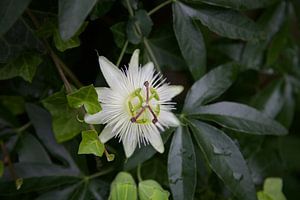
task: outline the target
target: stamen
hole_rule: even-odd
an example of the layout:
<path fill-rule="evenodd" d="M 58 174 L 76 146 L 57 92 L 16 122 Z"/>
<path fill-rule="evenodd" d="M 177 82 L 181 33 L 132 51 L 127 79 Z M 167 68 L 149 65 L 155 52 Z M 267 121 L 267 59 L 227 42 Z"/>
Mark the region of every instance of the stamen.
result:
<path fill-rule="evenodd" d="M 140 116 L 145 110 L 145 107 L 142 107 L 142 108 L 138 114 L 134 117 L 131 118 L 131 122 L 133 122 L 133 123 L 137 121 L 137 120 Z"/>
<path fill-rule="evenodd" d="M 146 81 L 145 80 L 144 85 L 146 88 L 146 102 L 148 105 L 149 101 L 149 83 L 150 82 Z"/>
<path fill-rule="evenodd" d="M 147 106 L 150 112 L 154 118 L 154 119 L 151 121 L 155 124 L 158 120 L 156 115 L 150 106 Z"/>

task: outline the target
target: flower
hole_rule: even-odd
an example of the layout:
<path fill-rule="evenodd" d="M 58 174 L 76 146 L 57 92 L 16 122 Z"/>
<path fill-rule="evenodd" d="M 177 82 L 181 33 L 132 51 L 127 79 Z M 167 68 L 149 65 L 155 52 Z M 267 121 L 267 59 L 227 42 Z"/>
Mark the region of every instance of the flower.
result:
<path fill-rule="evenodd" d="M 102 106 L 102 111 L 92 115 L 87 114 L 84 119 L 88 124 L 106 124 L 99 137 L 103 144 L 113 137 L 119 137 L 123 144 L 126 156 L 130 157 L 133 153 L 137 145 L 146 144 L 150 143 L 160 153 L 164 153 L 164 145 L 160 135 L 160 130 L 162 131 L 166 128 L 179 126 L 180 122 L 172 112 L 175 103 L 171 102 L 172 98 L 182 92 L 183 86 L 168 85 L 162 78 L 161 74 L 155 72 L 153 63 L 151 61 L 142 67 L 139 67 L 139 50 L 135 50 L 131 58 L 128 69 L 122 70 L 119 69 L 103 56 L 99 56 L 99 60 L 100 68 L 104 77 L 110 88 L 96 88 L 99 100 Z"/>

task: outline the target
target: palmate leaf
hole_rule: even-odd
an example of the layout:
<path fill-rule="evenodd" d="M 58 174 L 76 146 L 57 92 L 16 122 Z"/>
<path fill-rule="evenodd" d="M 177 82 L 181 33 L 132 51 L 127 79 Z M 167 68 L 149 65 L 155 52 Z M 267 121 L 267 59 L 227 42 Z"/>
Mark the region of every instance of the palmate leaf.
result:
<path fill-rule="evenodd" d="M 59 26 L 59 32 L 61 36 L 62 40 L 66 41 L 68 40 L 79 30 L 89 13 L 97 2 L 97 0 L 84 0 L 86 1 L 78 0 L 59 0 L 59 10 L 58 14 Z"/>
<path fill-rule="evenodd" d="M 24 53 L 15 59 L 1 67 L 0 68 L 0 80 L 4 80 L 12 78 L 18 76 L 22 77 L 25 81 L 31 82 L 35 74 L 38 64 L 39 66 L 42 62 L 42 58 L 37 54 L 33 53 Z"/>
<path fill-rule="evenodd" d="M 67 95 L 67 99 L 70 107 L 75 108 L 79 108 L 83 105 L 88 114 L 94 114 L 102 110 L 99 102 L 97 93 L 93 85 L 89 85 L 89 86 L 82 87 L 78 90 L 72 93 Z"/>
<path fill-rule="evenodd" d="M 185 101 L 183 112 L 191 110 L 200 105 L 204 105 L 209 102 L 217 98 L 225 92 L 232 84 L 235 80 L 237 76 L 238 70 L 238 65 L 231 63 L 227 63 L 229 64 L 222 65 L 212 70 L 205 75 L 200 79 L 194 83 L 187 95 Z"/>
<path fill-rule="evenodd" d="M 191 8 L 184 4 L 178 1 L 172 4 L 173 20 L 173 27 L 180 49 L 185 60 L 188 66 L 191 73 L 195 80 L 199 79 L 205 72 L 206 68 L 206 50 L 204 40 L 201 32 L 195 24 L 192 17 L 194 16 L 195 11 Z"/>
<path fill-rule="evenodd" d="M 109 199 L 112 200 L 137 200 L 137 189 L 136 184 L 133 178 L 129 173 L 125 172 L 120 172 L 111 184 L 111 190 Z"/>
<path fill-rule="evenodd" d="M 9 29 L 17 20 L 27 7 L 29 4 L 31 0 L 1 0 L 0 3 L 0 36 L 7 32 Z"/>
<path fill-rule="evenodd" d="M 205 106 L 201 106 L 193 109 L 195 110 L 189 112 L 189 115 L 196 118 L 215 122 L 227 128 L 238 131 L 252 134 L 263 135 L 286 135 L 288 132 L 282 125 L 275 121 L 271 119 L 262 113 L 255 109 L 246 105 L 237 103 L 229 102 L 217 102 L 219 103 L 212 104 Z"/>
<path fill-rule="evenodd" d="M 254 9 L 266 7 L 279 1 L 280 0 L 186 0 L 189 2 L 201 2 L 206 3 L 211 5 L 215 5 L 228 8 L 232 8 L 241 10 L 250 9 Z"/>
<path fill-rule="evenodd" d="M 172 193 L 174 200 L 186 200 L 193 199 L 195 191 L 196 181 L 196 160 L 194 148 L 192 141 L 191 135 L 187 128 L 188 127 L 183 127 L 179 126 L 174 134 L 171 144 L 168 157 L 168 170 L 169 182 Z"/>
<path fill-rule="evenodd" d="M 94 130 L 89 130 L 87 131 L 83 131 L 82 134 L 82 140 L 79 147 L 78 152 L 78 154 L 93 154 L 100 157 L 103 155 L 104 149 L 104 144 L 100 142 L 97 132 Z"/>
<path fill-rule="evenodd" d="M 241 153 L 238 148 L 232 140 L 225 134 L 221 131 L 210 125 L 199 121 L 191 120 L 188 122 L 191 129 L 197 144 L 201 150 L 204 156 L 210 167 L 219 177 L 238 199 L 249 200 L 256 200 L 255 188 L 249 171 L 245 161 Z"/>
<path fill-rule="evenodd" d="M 70 107 L 69 107 L 66 95 L 63 88 L 61 91 L 56 93 L 51 96 L 50 96 L 42 101 L 43 105 L 48 109 L 52 116 L 52 121 L 53 129 L 55 136 L 56 140 L 59 142 L 63 142 L 71 139 L 81 132 L 81 131 L 85 129 L 86 125 L 82 123 L 80 123 L 77 119 L 79 113 L 75 110 Z"/>

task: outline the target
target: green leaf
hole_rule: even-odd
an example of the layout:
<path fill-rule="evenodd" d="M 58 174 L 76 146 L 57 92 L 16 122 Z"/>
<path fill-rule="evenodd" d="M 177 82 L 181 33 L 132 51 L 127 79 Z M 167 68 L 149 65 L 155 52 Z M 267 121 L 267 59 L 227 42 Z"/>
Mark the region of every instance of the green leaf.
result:
<path fill-rule="evenodd" d="M 46 110 L 34 104 L 26 104 L 26 109 L 29 118 L 32 123 L 35 130 L 36 135 L 38 138 L 43 144 L 47 150 L 51 155 L 51 156 L 62 163 L 66 163 L 68 168 L 72 170 L 74 174 L 79 174 L 79 171 L 74 161 L 69 153 L 62 144 L 58 144 L 55 139 L 54 136 L 55 135 L 52 130 L 51 116 L 50 115 Z"/>
<path fill-rule="evenodd" d="M 23 113 L 25 109 L 25 101 L 23 97 L 21 96 L 10 96 L 2 95 L 1 94 L 0 99 L 1 104 L 11 111 L 14 115 L 18 115 Z"/>
<path fill-rule="evenodd" d="M 112 200 L 137 200 L 137 189 L 136 184 L 134 180 L 130 174 L 126 172 L 121 172 L 120 171 L 114 180 L 111 185 L 111 190 L 109 199 Z"/>
<path fill-rule="evenodd" d="M 25 134 L 27 135 L 22 136 L 19 146 L 18 150 L 18 154 L 19 162 L 27 162 L 44 163 L 51 164 L 51 160 L 48 154 L 44 148 L 36 138 L 30 134 Z M 36 153 L 31 153 L 34 152 Z"/>
<path fill-rule="evenodd" d="M 152 180 L 146 180 L 141 182 L 140 182 L 138 186 L 139 199 L 142 200 L 168 200 L 169 198 L 169 192 L 163 189 L 156 181 Z"/>
<path fill-rule="evenodd" d="M 165 25 L 163 29 L 159 29 L 154 31 L 151 33 L 151 37 L 147 40 L 150 47 L 157 61 L 162 68 L 179 71 L 187 68 L 187 66 L 182 56 L 173 31 L 172 26 Z M 147 51 L 144 51 L 143 63 L 146 63 L 150 61 L 149 56 Z"/>
<path fill-rule="evenodd" d="M 226 0 L 228 1 L 222 0 L 186 0 L 189 2 L 203 2 L 211 5 L 215 5 L 228 8 L 232 8 L 241 10 L 250 9 L 256 9 L 266 7 L 277 2 L 279 0 Z"/>
<path fill-rule="evenodd" d="M 212 70 L 202 77 L 202 78 L 195 82 L 187 94 L 184 106 L 184 111 L 192 110 L 196 107 L 206 104 L 217 98 L 225 92 L 232 84 L 235 80 L 237 76 L 238 70 L 238 65 L 231 63 L 227 63 L 229 64 L 222 65 Z"/>
<path fill-rule="evenodd" d="M 260 196 L 266 196 L 267 196 L 272 200 L 286 200 L 286 198 L 282 192 L 282 179 L 280 178 L 267 178 L 264 183 L 263 190 L 263 192 L 260 192 L 265 194 Z M 259 200 L 261 200 L 261 199 L 259 196 Z"/>
<path fill-rule="evenodd" d="M 97 0 L 83 0 L 85 1 L 79 0 L 59 0 L 59 9 L 58 13 L 59 27 L 59 32 L 63 41 L 67 41 L 68 40 L 79 30 L 83 23 L 85 19 L 88 15 L 94 6 L 97 2 Z"/>
<path fill-rule="evenodd" d="M 30 50 L 36 50 L 42 53 L 45 49 L 43 47 L 41 42 L 37 37 L 34 32 L 35 31 L 31 29 L 29 24 L 22 18 L 20 18 L 5 35 L 0 36 L 0 63 L 6 63 L 20 55 L 22 53 L 27 52 Z"/>
<path fill-rule="evenodd" d="M 247 133 L 261 135 L 284 135 L 288 133 L 288 132 L 282 125 L 275 121 L 269 118 L 262 113 L 255 109 L 246 105 L 237 103 L 229 102 L 221 102 L 212 104 L 205 106 L 201 106 L 188 113 L 194 117 L 201 119 L 215 122 L 224 127 L 234 130 Z"/>
<path fill-rule="evenodd" d="M 261 191 L 257 193 L 258 200 L 273 200 L 271 197 L 264 193 L 264 192 Z"/>
<path fill-rule="evenodd" d="M 2 177 L 4 170 L 4 164 L 2 160 L 0 160 L 0 177 Z"/>
<path fill-rule="evenodd" d="M 282 108 L 284 103 L 283 90 L 283 81 L 281 80 L 275 80 L 268 85 L 268 86 L 258 93 L 256 94 L 251 103 L 251 105 L 264 113 L 268 116 L 272 118 L 276 118 L 274 117 L 279 113 Z"/>
<path fill-rule="evenodd" d="M 129 158 L 127 160 L 124 164 L 124 170 L 130 170 L 138 166 L 138 165 L 143 163 L 155 155 L 158 152 L 151 146 L 153 145 L 148 145 L 140 148 L 136 148 L 136 149 L 132 156 Z M 162 139 L 164 143 L 165 144 L 168 140 L 171 134 L 174 130 L 175 129 L 171 128 L 169 129 L 168 129 L 164 132 L 161 135 Z"/>
<path fill-rule="evenodd" d="M 25 81 L 31 82 L 35 74 L 38 64 L 39 66 L 42 62 L 42 58 L 38 55 L 33 53 L 24 53 L 15 59 L 11 61 L 5 65 L 1 67 L 0 68 L 0 80 L 4 80 L 12 78 L 18 76 L 22 77 Z"/>
<path fill-rule="evenodd" d="M 93 154 L 97 156 L 102 157 L 104 150 L 104 144 L 101 143 L 98 137 L 98 135 L 96 131 L 94 130 L 89 130 L 87 131 L 83 131 L 82 134 L 82 140 L 79 147 L 78 152 L 78 154 Z"/>
<path fill-rule="evenodd" d="M 194 136 L 198 145 L 210 167 L 218 176 L 232 192 L 238 199 L 249 200 L 256 200 L 256 196 L 254 184 L 251 176 L 245 161 L 241 153 L 238 148 L 232 140 L 224 133 L 220 130 L 212 126 L 205 123 L 199 121 L 193 120 L 189 122 Z"/>
<path fill-rule="evenodd" d="M 68 49 L 74 48 L 80 46 L 80 41 L 79 36 L 85 29 L 88 24 L 86 21 L 75 34 L 74 36 L 73 36 L 69 39 L 65 41 L 61 38 L 60 34 L 58 29 L 55 30 L 54 33 L 53 37 L 54 43 L 56 47 L 59 51 L 63 52 Z"/>
<path fill-rule="evenodd" d="M 246 45 L 244 49 L 243 54 L 241 59 L 241 63 L 246 67 L 247 70 L 248 68 L 255 69 L 259 69 L 262 65 L 263 64 L 264 52 L 268 46 L 268 45 L 272 38 L 280 29 L 283 23 L 286 16 L 286 7 L 287 5 L 285 1 L 280 2 L 276 7 L 271 7 L 264 12 L 257 22 L 260 27 L 263 27 L 263 31 L 266 35 L 265 40 L 259 42 L 255 41 L 249 41 Z"/>
<path fill-rule="evenodd" d="M 99 102 L 97 93 L 93 85 L 89 85 L 89 86 L 82 87 L 78 90 L 72 93 L 67 95 L 67 99 L 70 106 L 70 107 L 75 108 L 79 108 L 83 105 L 88 114 L 94 114 L 101 111 L 101 107 Z"/>
<path fill-rule="evenodd" d="M 90 14 L 90 18 L 91 20 L 95 20 L 103 16 L 108 12 L 109 12 L 115 2 L 115 0 L 98 0 L 91 13 Z"/>
<path fill-rule="evenodd" d="M 195 10 L 192 8 L 178 1 L 172 4 L 173 18 L 173 27 L 180 49 L 185 60 L 188 66 L 191 73 L 195 80 L 199 79 L 205 72 L 206 68 L 206 50 L 204 40 L 201 32 L 196 25 L 193 18 L 195 15 Z"/>
<path fill-rule="evenodd" d="M 79 122 L 77 119 L 79 112 L 69 107 L 66 95 L 63 89 L 61 91 L 54 94 L 43 100 L 42 102 L 45 108 L 51 113 L 52 119 L 52 125 L 56 140 L 59 142 L 63 142 L 71 139 L 77 135 L 83 130 L 85 129 L 85 125 L 84 124 Z"/>
<path fill-rule="evenodd" d="M 203 8 L 195 8 L 195 14 L 194 18 L 200 20 L 202 24 L 208 27 L 212 31 L 224 37 L 227 37 L 233 39 L 239 39 L 248 41 L 249 40 L 257 40 L 263 38 L 263 33 L 257 25 L 250 19 L 244 15 L 236 11 L 211 7 L 207 7 Z"/>
<path fill-rule="evenodd" d="M 171 189 L 174 200 L 178 200 L 193 199 L 196 187 L 196 160 L 194 148 L 192 141 L 191 135 L 187 128 L 181 126 L 177 128 L 174 134 L 171 144 L 168 156 L 168 172 L 170 188 Z"/>
<path fill-rule="evenodd" d="M 31 0 L 1 0 L 0 3 L 0 36 L 7 32 L 10 28 L 17 20 L 22 14 L 29 4 Z"/>

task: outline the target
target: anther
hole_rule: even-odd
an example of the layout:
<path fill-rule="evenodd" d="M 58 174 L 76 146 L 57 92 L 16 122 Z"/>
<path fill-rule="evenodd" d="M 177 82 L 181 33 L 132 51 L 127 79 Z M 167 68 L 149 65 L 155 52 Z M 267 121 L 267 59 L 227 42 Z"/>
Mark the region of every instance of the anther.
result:
<path fill-rule="evenodd" d="M 136 118 L 134 117 L 132 117 L 130 121 L 133 123 L 136 122 Z"/>
<path fill-rule="evenodd" d="M 149 82 L 147 81 L 145 81 L 144 84 L 145 87 L 149 87 Z"/>
<path fill-rule="evenodd" d="M 156 119 L 155 117 L 152 121 L 153 124 L 157 123 L 158 121 L 157 117 Z"/>

